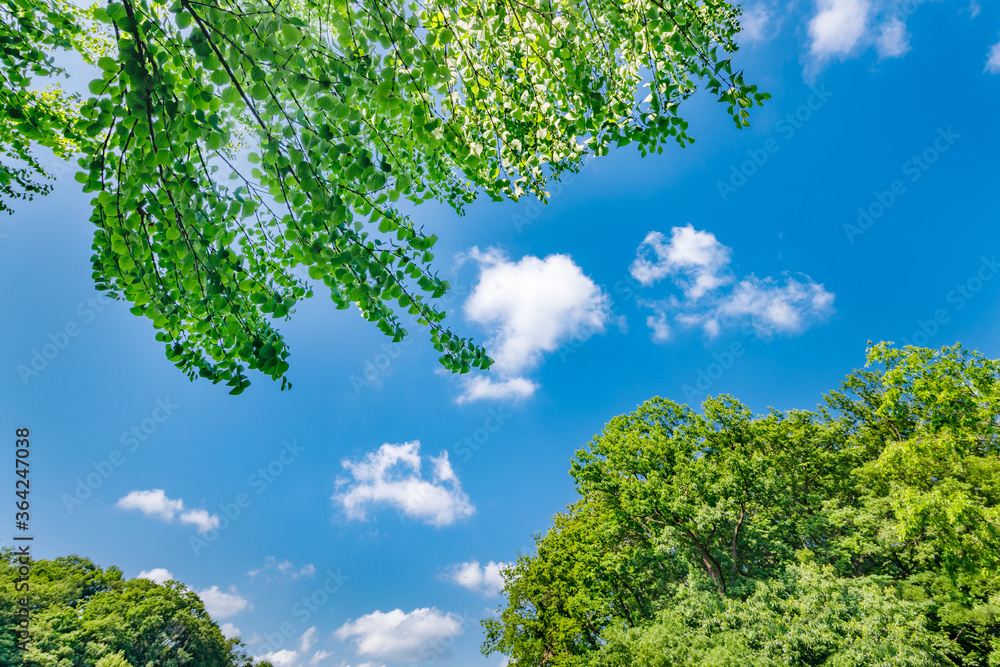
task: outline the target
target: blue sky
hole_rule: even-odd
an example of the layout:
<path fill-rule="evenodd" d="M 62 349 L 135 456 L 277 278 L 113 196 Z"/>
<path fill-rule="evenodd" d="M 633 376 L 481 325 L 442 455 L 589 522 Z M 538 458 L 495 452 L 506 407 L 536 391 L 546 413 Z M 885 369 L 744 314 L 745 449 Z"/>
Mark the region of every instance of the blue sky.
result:
<path fill-rule="evenodd" d="M 413 209 L 412 216 L 440 237 L 436 257 L 456 288 L 449 305 L 451 326 L 486 343 L 499 362 L 488 377 L 461 378 L 442 373 L 422 331 L 395 347 L 352 311 L 338 311 L 320 294 L 280 327 L 292 350 L 290 393 L 261 378 L 239 398 L 204 381 L 191 383 L 165 359 L 149 323 L 93 291 L 88 200 L 68 173 L 52 193 L 0 221 L 1 308 L 6 317 L 0 421 L 6 434 L 23 425 L 32 429 L 32 505 L 37 558 L 77 553 L 130 575 L 173 576 L 200 592 L 215 617 L 281 666 L 501 665 L 501 656 L 480 657 L 480 619 L 497 607 L 496 564 L 514 559 L 574 496 L 568 461 L 611 418 L 656 395 L 696 405 L 706 394 L 731 393 L 755 410 L 810 408 L 863 361 L 868 339 L 942 346 L 959 341 L 993 358 L 1000 356 L 1000 288 L 996 110 L 1000 101 L 1000 12 L 984 3 L 825 0 L 815 3 L 749 3 L 739 64 L 773 99 L 753 114 L 753 127 L 738 132 L 717 103 L 700 96 L 685 105 L 695 145 L 642 159 L 630 146 L 613 151 L 555 189 L 550 204 L 477 202 L 463 218 L 434 203 Z"/>

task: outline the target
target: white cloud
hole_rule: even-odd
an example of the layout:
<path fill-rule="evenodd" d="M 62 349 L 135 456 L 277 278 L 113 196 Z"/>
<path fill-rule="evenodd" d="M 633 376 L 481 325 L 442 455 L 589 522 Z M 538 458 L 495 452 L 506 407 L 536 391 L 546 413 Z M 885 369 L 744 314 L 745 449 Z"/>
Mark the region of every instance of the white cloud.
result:
<path fill-rule="evenodd" d="M 298 569 L 287 559 L 278 562 L 275 556 L 268 556 L 261 567 L 246 572 L 252 579 L 262 575 L 265 580 L 270 580 L 273 578 L 281 578 L 296 579 L 300 577 L 311 577 L 315 575 L 316 570 L 314 564 L 307 564 Z"/>
<path fill-rule="evenodd" d="M 740 282 L 732 292 L 721 301 L 717 309 L 717 317 L 728 319 L 732 321 L 745 321 L 748 317 L 759 330 L 795 333 L 807 327 L 806 321 L 810 318 L 821 319 L 832 313 L 833 294 L 827 292 L 821 284 L 817 284 L 806 278 L 802 281 L 787 275 L 783 285 L 772 278 L 761 279 L 751 276 Z"/>
<path fill-rule="evenodd" d="M 459 404 L 483 399 L 498 400 L 520 399 L 530 397 L 537 389 L 539 385 L 525 378 L 517 377 L 499 380 L 484 376 L 473 376 L 466 380 L 464 393 L 458 398 Z"/>
<path fill-rule="evenodd" d="M 320 662 L 333 655 L 333 653 L 329 651 L 321 650 L 317 650 L 308 663 L 311 665 L 318 665 Z"/>
<path fill-rule="evenodd" d="M 369 452 L 362 461 L 343 460 L 342 465 L 350 473 L 351 479 L 337 479 L 338 486 L 345 486 L 344 491 L 334 494 L 333 499 L 345 508 L 348 518 L 364 520 L 369 507 L 383 505 L 393 506 L 408 516 L 438 527 L 445 526 L 472 515 L 476 510 L 462 489 L 461 484 L 450 465 L 446 449 L 437 457 L 428 457 L 432 467 L 432 476 L 428 479 L 423 475 L 419 441 L 400 444 L 384 444 L 375 452 Z"/>
<path fill-rule="evenodd" d="M 132 491 L 116 503 L 119 508 L 130 510 L 136 509 L 149 516 L 167 521 L 172 521 L 176 513 L 183 509 L 183 501 L 168 499 L 163 488 L 146 491 Z"/>
<path fill-rule="evenodd" d="M 218 527 L 220 523 L 218 515 L 210 514 L 205 509 L 195 509 L 184 511 L 184 505 L 181 499 L 169 499 L 162 488 L 145 491 L 133 491 L 120 499 L 116 504 L 119 508 L 129 510 L 138 510 L 147 516 L 158 518 L 169 523 L 179 514 L 180 523 L 187 523 L 195 525 L 201 534 Z"/>
<path fill-rule="evenodd" d="M 240 629 L 231 623 L 225 623 L 219 626 L 220 630 L 223 636 L 227 638 L 239 637 L 241 633 Z"/>
<path fill-rule="evenodd" d="M 503 589 L 504 583 L 501 571 L 505 564 L 491 561 L 482 567 L 477 560 L 471 561 L 450 566 L 445 573 L 446 579 L 467 589 L 489 597 L 495 596 Z"/>
<path fill-rule="evenodd" d="M 668 276 L 674 276 L 676 282 L 684 288 L 685 295 L 695 300 L 708 292 L 731 281 L 726 268 L 730 260 L 731 250 L 717 241 L 716 237 L 711 232 L 697 231 L 689 224 L 684 227 L 674 227 L 671 231 L 671 237 L 668 242 L 662 233 L 655 231 L 649 232 L 637 251 L 637 257 L 630 267 L 630 274 L 644 286 L 649 286 Z"/>
<path fill-rule="evenodd" d="M 809 23 L 809 33 L 812 40 L 810 51 L 812 56 L 820 61 L 835 56 L 846 56 L 851 54 L 861 41 L 866 32 L 871 5 L 870 0 L 817 0 L 817 13 Z"/>
<path fill-rule="evenodd" d="M 484 382 L 475 378 L 469 380 L 460 402 L 490 398 L 520 398 L 532 394 L 538 385 L 524 378 L 524 374 L 538 366 L 544 354 L 555 351 L 560 345 L 575 340 L 585 340 L 595 333 L 603 332 L 610 317 L 610 299 L 567 255 L 555 254 L 542 259 L 527 255 L 519 261 L 511 261 L 498 249 L 489 249 L 485 253 L 474 247 L 466 256 L 479 264 L 478 280 L 464 306 L 467 319 L 491 330 L 486 348 L 497 363 L 490 370 L 498 379 Z"/>
<path fill-rule="evenodd" d="M 173 574 L 164 568 L 153 568 L 153 569 L 141 571 L 137 578 L 143 578 L 148 579 L 162 585 L 166 581 L 174 579 Z"/>
<path fill-rule="evenodd" d="M 181 514 L 179 518 L 182 523 L 189 523 L 197 526 L 198 532 L 204 533 L 219 527 L 220 521 L 218 515 L 210 515 L 205 509 L 194 509 Z"/>
<path fill-rule="evenodd" d="M 267 660 L 277 667 L 296 667 L 299 657 L 296 651 L 288 649 L 282 649 L 282 650 L 270 652 L 257 658 L 261 660 Z"/>
<path fill-rule="evenodd" d="M 304 632 L 300 638 L 298 650 L 303 653 L 307 652 L 315 645 L 316 641 L 317 630 L 315 626 L 312 626 Z"/>
<path fill-rule="evenodd" d="M 773 19 L 772 15 L 763 4 L 758 3 L 752 6 L 743 8 L 742 15 L 740 19 L 741 34 L 745 36 L 747 42 L 751 43 L 766 40 L 769 36 L 769 32 L 768 28 Z"/>
<path fill-rule="evenodd" d="M 673 331 L 667 322 L 667 313 L 659 311 L 654 315 L 648 316 L 646 322 L 652 332 L 651 337 L 654 342 L 661 343 L 668 341 Z"/>
<path fill-rule="evenodd" d="M 842 60 L 861 54 L 874 44 L 880 60 L 901 57 L 910 50 L 910 36 L 906 24 L 907 18 L 913 14 L 924 0 L 816 0 L 816 13 L 809 22 L 810 48 L 810 61 L 806 67 L 807 78 L 812 78 L 823 65 L 835 58 Z"/>
<path fill-rule="evenodd" d="M 709 338 L 719 335 L 723 328 L 750 324 L 764 334 L 801 332 L 814 322 L 828 317 L 833 311 L 834 295 L 806 276 L 797 277 L 785 274 L 780 281 L 770 277 L 758 278 L 753 275 L 737 279 L 728 268 L 732 250 L 723 245 L 710 232 L 698 231 L 689 226 L 673 228 L 669 242 L 658 232 L 650 232 L 637 250 L 637 257 L 631 268 L 632 276 L 648 287 L 668 276 L 682 292 L 681 298 L 673 294 L 659 300 L 639 300 L 654 312 L 646 318 L 652 340 L 661 344 L 673 338 L 673 322 L 685 327 L 700 327 Z"/>
<path fill-rule="evenodd" d="M 317 641 L 317 627 L 312 626 L 304 632 L 300 638 L 296 649 L 284 649 L 257 656 L 257 660 L 267 660 L 277 667 L 303 667 L 307 665 L 317 665 L 334 653 L 323 650 L 318 650 L 306 661 L 307 656 Z"/>
<path fill-rule="evenodd" d="M 991 47 L 989 53 L 985 71 L 989 73 L 1000 73 L 1000 41 L 999 41 Z"/>
<path fill-rule="evenodd" d="M 463 623 L 460 617 L 452 613 L 443 614 L 435 608 L 420 608 L 406 614 L 400 608 L 386 613 L 377 611 L 346 623 L 334 633 L 339 640 L 353 640 L 357 655 L 379 659 L 403 662 L 415 662 L 425 659 L 427 650 L 446 649 L 445 641 L 463 634 Z"/>
<path fill-rule="evenodd" d="M 895 58 L 903 55 L 910 49 L 909 42 L 910 36 L 906 29 L 905 23 L 898 18 L 892 18 L 881 25 L 881 32 L 877 42 L 878 55 L 882 59 Z"/>
<path fill-rule="evenodd" d="M 221 619 L 252 608 L 248 600 L 239 595 L 235 586 L 231 586 L 228 592 L 222 591 L 218 586 L 214 586 L 197 592 L 204 605 L 206 610 L 213 619 Z"/>

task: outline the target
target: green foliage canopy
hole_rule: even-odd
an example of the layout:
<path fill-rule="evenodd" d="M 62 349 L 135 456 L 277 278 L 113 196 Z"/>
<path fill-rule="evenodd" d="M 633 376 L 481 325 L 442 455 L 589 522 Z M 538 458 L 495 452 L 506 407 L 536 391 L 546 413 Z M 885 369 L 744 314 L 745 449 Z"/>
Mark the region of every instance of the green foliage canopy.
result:
<path fill-rule="evenodd" d="M 270 667 L 269 663 L 254 663 L 243 650 L 239 639 L 225 639 L 196 594 L 179 582 L 173 581 L 162 585 L 145 579 L 125 579 L 116 567 L 101 569 L 88 559 L 74 556 L 32 562 L 30 577 L 30 614 L 28 651 L 16 648 L 17 601 L 23 594 L 15 590 L 18 564 L 13 552 L 8 549 L 0 553 L 0 664 L 11 667 L 235 667 Z"/>
<path fill-rule="evenodd" d="M 80 9 L 71 3 L 58 0 L 40 0 L 36 2 L 24 2 L 20 0 L 1 0 L 0 6 L 0 144 L 0 212 L 14 213 L 10 207 L 12 200 L 32 200 L 35 195 L 44 195 L 51 191 L 50 173 L 37 153 L 37 146 L 50 149 L 56 158 L 69 159 L 78 148 L 81 138 L 75 127 L 74 119 L 78 112 L 77 99 L 67 95 L 56 85 L 39 90 L 31 85 L 35 77 L 46 78 L 62 72 L 54 63 L 52 52 L 59 49 L 86 49 L 85 42 L 80 39 L 85 20 Z"/>
<path fill-rule="evenodd" d="M 238 394 L 248 385 L 248 367 L 287 384 L 288 348 L 272 324 L 312 291 L 290 271 L 299 266 L 327 287 L 338 309 L 352 305 L 396 342 L 406 335 L 400 313 L 408 313 L 426 328 L 445 368 L 461 373 L 491 365 L 483 349 L 442 326 L 445 313 L 432 302 L 450 287 L 432 269 L 434 241 L 400 211 L 399 201 L 439 200 L 460 211 L 481 192 L 496 200 L 530 194 L 545 199 L 547 183 L 579 168 L 586 153 L 605 154 L 611 146 L 635 142 L 643 154 L 662 151 L 665 141 L 692 142 L 678 105 L 701 87 L 720 99 L 739 128 L 748 125 L 749 108 L 767 98 L 731 67 L 739 10 L 720 0 L 642 0 L 625 4 L 611 0 L 507 0 L 497 3 L 377 0 L 221 0 L 212 4 L 177 0 L 165 7 L 145 0 L 111 0 L 90 15 L 110 32 L 110 54 L 91 58 L 99 73 L 72 129 L 83 151 L 81 181 L 93 197 L 94 277 L 98 288 L 133 304 L 132 312 L 151 319 L 170 359 L 188 375 L 227 383 Z M 3 29 L 26 22 L 47 39 L 42 45 L 67 46 L 56 38 L 74 24 L 56 25 L 29 0 L 6 0 Z M 254 167 L 242 168 L 243 152 Z"/>
<path fill-rule="evenodd" d="M 728 395 L 705 400 L 700 413 L 658 397 L 613 420 L 572 461 L 571 471 L 581 498 L 536 539 L 536 552 L 522 555 L 504 572 L 506 602 L 486 625 L 485 653 L 503 652 L 524 666 L 622 667 L 632 665 L 703 667 L 736 664 L 839 667 L 943 665 L 1000 666 L 1000 364 L 957 346 L 935 350 L 879 344 L 869 349 L 867 367 L 853 373 L 816 411 L 776 411 L 758 417 Z"/>

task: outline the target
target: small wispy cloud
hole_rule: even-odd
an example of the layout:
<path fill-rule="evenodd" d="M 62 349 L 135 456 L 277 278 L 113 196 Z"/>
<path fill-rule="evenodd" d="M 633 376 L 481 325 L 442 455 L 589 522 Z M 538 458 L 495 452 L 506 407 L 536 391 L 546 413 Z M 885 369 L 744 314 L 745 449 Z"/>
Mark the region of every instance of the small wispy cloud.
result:
<path fill-rule="evenodd" d="M 999 41 L 991 47 L 988 54 L 986 66 L 984 71 L 995 74 L 1000 72 L 1000 41 Z"/>
<path fill-rule="evenodd" d="M 317 642 L 317 628 L 313 625 L 302 634 L 295 649 L 283 649 L 256 656 L 258 660 L 265 660 L 277 667 L 301 667 L 318 665 L 326 661 L 334 653 L 324 650 L 311 651 Z M 340 667 L 349 667 L 345 664 L 341 663 Z M 370 667 L 377 667 L 377 666 L 369 664 Z"/>
<path fill-rule="evenodd" d="M 909 40 L 910 36 L 907 31 L 905 23 L 899 18 L 893 18 L 883 24 L 881 30 L 877 43 L 878 54 L 881 59 L 886 59 L 900 57 L 910 50 Z"/>
<path fill-rule="evenodd" d="M 502 571 L 505 564 L 492 561 L 483 566 L 476 560 L 454 564 L 446 569 L 444 576 L 446 580 L 487 597 L 497 596 L 504 586 Z"/>
<path fill-rule="evenodd" d="M 236 637 L 240 637 L 241 633 L 240 629 L 231 623 L 224 623 L 219 626 L 221 634 L 226 638 L 229 639 Z"/>
<path fill-rule="evenodd" d="M 175 579 L 172 573 L 164 568 L 151 568 L 153 569 L 141 571 L 137 577 L 147 579 L 159 584 L 163 584 L 167 581 Z"/>
<path fill-rule="evenodd" d="M 193 509 L 185 511 L 183 501 L 179 499 L 171 499 L 167 497 L 163 488 L 143 491 L 133 491 L 123 497 L 116 503 L 117 507 L 127 510 L 137 510 L 150 517 L 160 519 L 166 522 L 171 522 L 177 517 L 180 522 L 195 525 L 200 534 L 219 527 L 220 521 L 218 515 L 210 514 L 205 509 Z"/>
<path fill-rule="evenodd" d="M 765 41 L 773 36 L 776 32 L 774 28 L 775 18 L 771 10 L 761 2 L 748 6 L 744 5 L 740 19 L 741 34 L 743 38 L 741 42 L 753 43 Z"/>
<path fill-rule="evenodd" d="M 811 40 L 810 53 L 815 59 L 823 61 L 836 56 L 846 56 L 854 52 L 861 42 L 867 30 L 871 6 L 870 0 L 817 0 L 817 12 L 809 23 L 808 29 Z"/>
<path fill-rule="evenodd" d="M 298 568 L 288 560 L 286 559 L 279 562 L 275 556 L 268 556 L 260 567 L 248 571 L 247 574 L 253 579 L 259 576 L 266 580 L 281 578 L 292 579 L 297 579 L 300 577 L 310 577 L 314 576 L 316 571 L 314 565 L 310 563 Z"/>

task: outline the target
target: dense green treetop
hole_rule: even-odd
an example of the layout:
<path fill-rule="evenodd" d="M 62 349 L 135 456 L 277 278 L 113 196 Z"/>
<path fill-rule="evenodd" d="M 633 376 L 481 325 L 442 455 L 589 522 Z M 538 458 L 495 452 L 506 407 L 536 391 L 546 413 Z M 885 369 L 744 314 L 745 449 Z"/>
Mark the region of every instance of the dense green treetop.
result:
<path fill-rule="evenodd" d="M 397 342 L 406 334 L 400 314 L 408 313 L 427 329 L 445 367 L 457 373 L 491 364 L 483 349 L 441 325 L 445 314 L 432 302 L 450 287 L 432 269 L 434 237 L 421 232 L 397 207 L 399 201 L 443 201 L 460 212 L 479 192 L 497 200 L 530 194 L 545 199 L 549 181 L 579 168 L 586 153 L 604 155 L 611 146 L 635 142 L 642 153 L 660 152 L 667 141 L 692 142 L 678 106 L 700 87 L 719 98 L 739 128 L 748 125 L 748 108 L 767 98 L 732 68 L 739 9 L 720 0 L 505 0 L 501 2 L 364 0 L 220 0 L 212 4 L 177 0 L 166 6 L 143 0 L 111 1 L 88 10 L 96 28 L 59 11 L 60 1 L 3 0 L 0 31 L 10 42 L 21 25 L 38 36 L 36 51 L 20 58 L 9 51 L 0 61 L 16 95 L 28 99 L 32 76 L 58 73 L 44 55 L 48 48 L 74 48 L 96 67 L 88 99 L 79 101 L 78 120 L 63 134 L 52 131 L 64 107 L 34 104 L 30 124 L 0 125 L 3 138 L 22 136 L 62 151 L 78 146 L 85 190 L 93 193 L 94 277 L 98 288 L 133 304 L 132 311 L 151 319 L 171 361 L 188 374 L 226 382 L 237 394 L 249 384 L 245 371 L 252 368 L 286 384 L 288 349 L 273 325 L 312 289 L 290 271 L 300 266 L 329 289 L 338 309 L 356 304 L 364 316 Z M 90 49 L 76 47 L 72 35 L 90 34 L 100 44 Z"/>
<path fill-rule="evenodd" d="M 15 590 L 19 577 L 17 560 L 10 548 L 0 552 L 0 664 L 12 667 L 272 667 L 266 662 L 255 663 L 245 652 L 239 639 L 225 639 L 194 591 L 175 581 L 159 584 L 146 579 L 125 579 L 118 568 L 101 569 L 88 559 L 74 556 L 32 562 L 29 578 L 29 634 L 27 652 L 17 647 L 19 601 L 25 593 Z"/>
<path fill-rule="evenodd" d="M 701 413 L 658 397 L 613 420 L 572 460 L 571 471 L 581 498 L 536 539 L 536 552 L 522 555 L 504 571 L 506 601 L 495 618 L 486 621 L 485 653 L 503 652 L 523 666 L 726 665 L 740 664 L 806 666 L 1000 665 L 1000 364 L 957 346 L 935 350 L 879 344 L 869 348 L 867 366 L 853 373 L 814 411 L 776 411 L 758 416 L 728 395 L 705 400 Z"/>

